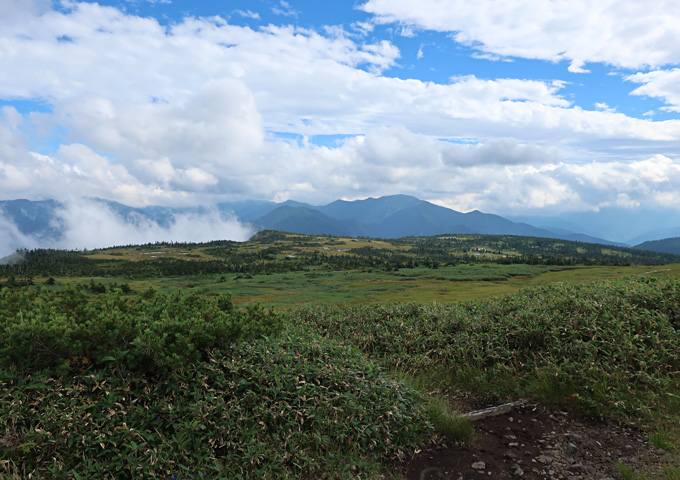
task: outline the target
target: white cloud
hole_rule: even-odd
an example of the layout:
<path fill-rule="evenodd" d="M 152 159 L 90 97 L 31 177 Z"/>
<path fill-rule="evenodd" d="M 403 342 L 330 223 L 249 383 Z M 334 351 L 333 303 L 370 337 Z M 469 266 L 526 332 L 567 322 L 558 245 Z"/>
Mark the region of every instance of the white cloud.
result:
<path fill-rule="evenodd" d="M 64 228 L 62 238 L 41 238 L 35 235 L 24 234 L 11 222 L 0 215 L 0 258 L 10 254 L 21 248 L 40 248 L 85 249 L 101 248 L 117 245 L 142 244 L 165 241 L 190 242 L 206 242 L 214 240 L 224 240 L 245 241 L 255 232 L 251 227 L 240 223 L 234 218 L 214 210 L 203 213 L 179 213 L 172 216 L 168 226 L 164 227 L 149 219 L 140 215 L 135 215 L 128 221 L 100 202 L 79 198 L 72 198 L 64 201 L 63 207 L 57 210 L 55 221 Z"/>
<path fill-rule="evenodd" d="M 23 123 L 23 118 L 14 107 L 6 106 L 0 109 L 0 161 L 3 159 L 11 161 L 18 161 L 24 154 L 26 147 L 23 134 L 21 133 L 20 128 Z"/>
<path fill-rule="evenodd" d="M 91 249 L 114 245 L 141 244 L 159 241 L 202 242 L 222 239 L 244 241 L 252 235 L 253 230 L 232 218 L 222 216 L 216 210 L 205 214 L 176 214 L 167 229 L 150 220 L 140 217 L 134 222 L 127 222 L 101 203 L 79 199 L 67 202 L 64 209 L 58 212 L 58 216 L 67 228 L 64 237 L 56 243 L 60 248 Z"/>
<path fill-rule="evenodd" d="M 391 42 L 359 43 L 338 31 L 324 36 L 316 32 L 294 27 L 267 26 L 258 30 L 230 25 L 219 17 L 208 19 L 189 18 L 167 28 L 152 20 L 126 15 L 115 9 L 94 4 L 76 4 L 71 12 L 52 12 L 12 26 L 0 41 L 4 69 L 0 74 L 0 97 L 48 98 L 71 126 L 85 125 L 92 135 L 97 128 L 100 142 L 137 142 L 146 132 L 113 131 L 108 114 L 146 117 L 165 108 L 191 114 L 190 99 L 212 79 L 239 83 L 246 96 L 252 98 L 264 129 L 308 135 L 361 133 L 375 125 L 406 125 L 410 130 L 437 136 L 523 136 L 536 139 L 538 131 L 546 141 L 571 137 L 577 142 L 580 135 L 602 135 L 615 138 L 672 139 L 680 136 L 679 122 L 646 122 L 610 112 L 595 112 L 579 110 L 559 94 L 564 82 L 514 79 L 482 79 L 472 76 L 454 78 L 449 85 L 380 76 L 380 72 L 394 66 L 401 53 Z M 68 33 L 74 42 L 60 42 L 56 39 Z M 40 65 L 42 75 L 35 75 L 35 65 Z M 159 124 L 160 131 L 171 131 Z"/>
<path fill-rule="evenodd" d="M 595 105 L 594 103 L 595 107 L 598 111 L 612 112 L 612 113 L 616 111 L 616 107 L 610 107 L 607 103 L 601 102 L 596 102 Z"/>
<path fill-rule="evenodd" d="M 601 62 L 621 67 L 634 68 L 680 63 L 680 4 L 674 0 L 653 0 L 642 2 L 631 2 L 627 0 L 612 0 L 604 2 L 594 2 L 587 0 L 507 0 L 503 2 L 480 0 L 473 2 L 462 0 L 424 0 L 417 2 L 406 0 L 369 0 L 360 8 L 376 16 L 375 21 L 383 23 L 395 23 L 443 32 L 452 32 L 456 41 L 496 55 L 555 61 L 565 60 L 570 62 L 569 70 L 573 72 L 588 72 L 583 66 L 587 63 Z"/>
<path fill-rule="evenodd" d="M 235 10 L 234 13 L 246 18 L 250 18 L 253 19 L 258 20 L 261 18 L 260 17 L 259 13 L 249 10 Z"/>
<path fill-rule="evenodd" d="M 0 259 L 14 253 L 18 249 L 24 248 L 31 249 L 38 248 L 41 243 L 40 239 L 22 233 L 14 223 L 4 218 L 0 211 Z"/>
<path fill-rule="evenodd" d="M 299 12 L 292 8 L 288 2 L 284 0 L 280 0 L 278 5 L 272 8 L 272 12 L 276 15 L 288 17 L 297 17 L 299 14 Z"/>
<path fill-rule="evenodd" d="M 375 27 L 372 23 L 358 21 L 360 22 L 355 22 L 351 24 L 352 29 L 356 31 L 358 33 L 363 36 L 367 35 L 372 32 L 373 32 Z"/>
<path fill-rule="evenodd" d="M 680 120 L 654 122 L 630 117 L 600 103 L 599 111 L 579 109 L 564 93 L 564 81 L 460 76 L 441 83 L 384 76 L 383 72 L 395 66 L 401 53 L 394 43 L 372 39 L 369 44 L 337 27 L 322 31 L 271 25 L 257 29 L 231 25 L 222 18 L 188 18 L 169 26 L 94 4 L 75 3 L 65 12 L 14 7 L 26 19 L 3 26 L 0 36 L 0 98 L 42 99 L 53 111 L 23 115 L 7 106 L 0 116 L 0 189 L 7 198 L 63 198 L 65 191 L 113 199 L 132 205 L 209 203 L 226 198 L 296 199 L 317 203 L 343 197 L 359 198 L 400 192 L 443 201 L 464 210 L 475 208 L 500 213 L 552 206 L 559 209 L 589 209 L 604 203 L 657 202 L 670 200 L 678 162 L 671 154 L 680 144 Z M 335 149 L 276 139 L 275 131 L 310 137 L 326 134 L 352 135 Z M 62 145 L 32 154 L 28 131 L 48 132 L 59 128 Z M 671 77 L 663 84 L 660 77 L 634 77 L 652 94 L 676 103 Z M 471 138 L 479 144 L 464 145 L 437 140 Z M 595 60 L 581 53 L 563 57 L 578 66 L 576 59 Z M 493 52 L 485 46 L 481 54 L 507 58 L 508 52 Z M 461 5 L 463 16 L 475 14 L 477 6 Z M 644 173 L 643 168 L 659 172 L 661 182 Z M 560 28 L 572 32 L 579 27 L 568 22 Z M 594 154 L 608 162 L 591 164 Z M 407 6 L 395 0 L 394 9 Z M 67 34 L 72 41 L 57 40 Z M 424 20 L 417 27 L 430 28 Z"/>
<path fill-rule="evenodd" d="M 668 70 L 658 70 L 646 73 L 639 73 L 626 77 L 626 80 L 643 85 L 632 91 L 632 95 L 647 96 L 661 99 L 670 106 L 662 108 L 669 111 L 680 112 L 680 67 Z"/>
<path fill-rule="evenodd" d="M 170 103 L 125 104 L 104 98 L 88 97 L 62 103 L 55 113 L 60 125 L 69 127 L 69 138 L 82 141 L 96 149 L 116 156 L 123 162 L 131 162 L 139 158 L 161 159 L 170 158 L 175 166 L 187 167 L 199 165 L 210 169 L 233 168 L 243 165 L 243 161 L 260 148 L 263 140 L 263 133 L 260 116 L 255 106 L 253 96 L 243 82 L 236 80 L 209 81 L 195 94 L 180 102 Z"/>
<path fill-rule="evenodd" d="M 471 58 L 481 59 L 491 61 L 501 61 L 509 63 L 513 63 L 511 62 L 515 61 L 511 58 L 506 57 L 502 57 L 498 55 L 487 53 L 473 53 Z"/>
<path fill-rule="evenodd" d="M 24 21 L 30 20 L 36 16 L 43 14 L 49 10 L 51 5 L 51 0 L 3 0 L 0 4 L 0 25 L 9 25 Z"/>

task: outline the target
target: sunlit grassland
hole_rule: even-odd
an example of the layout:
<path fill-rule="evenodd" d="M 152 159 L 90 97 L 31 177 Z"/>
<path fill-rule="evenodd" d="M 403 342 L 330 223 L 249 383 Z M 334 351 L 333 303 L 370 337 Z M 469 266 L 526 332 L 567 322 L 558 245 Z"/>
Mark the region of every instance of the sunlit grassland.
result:
<path fill-rule="evenodd" d="M 404 302 L 444 303 L 495 297 L 518 292 L 523 288 L 562 283 L 574 283 L 623 278 L 632 275 L 670 277 L 680 275 L 680 264 L 657 266 L 558 267 L 519 265 L 479 264 L 462 264 L 434 269 L 425 268 L 403 269 L 394 272 L 374 271 L 303 271 L 247 276 L 236 274 L 149 278 L 132 280 L 121 277 L 79 277 L 57 278 L 57 285 L 48 288 L 61 289 L 68 283 L 86 284 L 92 281 L 106 285 L 127 283 L 134 291 L 143 291 L 151 287 L 165 293 L 185 292 L 208 296 L 230 293 L 235 303 L 241 305 L 257 302 L 270 307 L 286 307 L 313 303 L 342 304 Z M 36 278 L 36 283 L 43 284 L 46 279 Z"/>
<path fill-rule="evenodd" d="M 387 462 L 403 457 L 436 434 L 454 441 L 468 441 L 473 429 L 456 415 L 447 400 L 452 392 L 469 392 L 490 404 L 522 397 L 645 428 L 653 446 L 675 452 L 679 446 L 678 311 L 680 263 L 660 265 L 669 259 L 632 253 L 631 264 L 648 262 L 656 266 L 612 266 L 611 255 L 627 255 L 626 251 L 583 245 L 584 257 L 563 252 L 576 247 L 541 239 L 469 236 L 387 241 L 273 233 L 246 243 L 162 244 L 40 255 L 2 283 L 0 313 L 6 333 L 24 342 L 0 340 L 6 371 L 0 374 L 0 430 L 20 425 L 38 425 L 0 438 L 0 457 L 52 474 L 41 478 L 65 478 L 59 468 L 88 471 L 90 479 L 105 464 L 96 459 L 116 451 L 100 440 L 105 428 L 128 456 L 105 459 L 122 472 L 136 464 L 150 475 L 167 478 L 178 472 L 191 476 L 214 470 L 230 474 L 208 478 L 296 478 L 305 470 L 309 478 L 375 478 Z M 223 316 L 234 332 L 252 334 L 252 339 L 219 345 L 211 343 L 224 336 L 202 331 Z M 49 375 L 36 366 L 33 379 L 12 371 L 39 354 L 62 359 Z M 60 464 L 52 459 L 54 440 L 49 432 L 60 431 L 66 424 L 89 442 L 74 442 L 75 432 L 60 437 Z M 279 326 L 264 337 L 257 325 L 270 318 Z M 98 422 L 70 422 L 86 408 Z M 130 444 L 126 425 L 134 425 L 137 440 Z M 110 394 L 97 388 L 102 379 L 111 384 Z M 115 338 L 124 339 L 112 349 L 105 345 Z M 185 355 L 201 356 L 201 362 L 188 361 Z M 149 452 L 158 446 L 160 460 Z"/>
<path fill-rule="evenodd" d="M 142 249 L 138 247 L 124 247 L 108 249 L 87 254 L 86 257 L 96 260 L 119 260 L 136 261 L 151 260 L 161 258 L 165 258 L 191 260 L 202 260 L 211 258 L 211 256 L 206 254 L 200 248 L 182 248 L 163 246 L 158 246 L 157 248 L 151 249 L 148 248 Z"/>

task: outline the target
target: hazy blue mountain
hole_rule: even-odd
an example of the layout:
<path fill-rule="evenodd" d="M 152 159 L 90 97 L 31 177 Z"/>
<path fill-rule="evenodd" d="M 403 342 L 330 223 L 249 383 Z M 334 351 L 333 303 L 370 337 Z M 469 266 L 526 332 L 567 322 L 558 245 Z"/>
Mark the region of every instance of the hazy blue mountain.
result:
<path fill-rule="evenodd" d="M 629 245 L 636 245 L 645 241 L 680 236 L 680 212 L 669 209 L 661 210 L 639 208 L 633 209 L 611 207 L 601 209 L 596 212 L 574 212 L 551 216 L 511 216 L 507 218 L 513 221 L 522 222 L 552 230 L 564 229 L 598 238 Z"/>
<path fill-rule="evenodd" d="M 87 199 L 91 201 L 99 202 L 127 224 L 140 226 L 154 223 L 164 228 L 172 225 L 178 215 L 201 215 L 214 212 L 215 208 L 224 215 L 233 215 L 243 223 L 250 224 L 259 229 L 275 229 L 300 233 L 393 238 L 408 236 L 426 236 L 450 233 L 508 234 L 513 235 L 548 237 L 607 244 L 614 243 L 582 233 L 577 233 L 554 227 L 540 228 L 521 222 L 514 222 L 503 217 L 477 211 L 462 213 L 406 195 L 396 195 L 355 201 L 338 200 L 324 206 L 315 206 L 291 200 L 283 203 L 259 201 L 225 202 L 213 207 L 186 207 L 180 208 L 153 206 L 138 208 L 100 199 Z M 0 219 L 20 232 L 37 240 L 58 239 L 62 236 L 66 227 L 59 213 L 65 207 L 56 201 L 0 200 Z M 18 236 L 1 223 L 0 227 L 9 233 L 10 240 Z"/>
<path fill-rule="evenodd" d="M 231 202 L 224 202 L 217 204 L 217 208 L 222 212 L 228 213 L 232 213 L 243 222 L 249 223 L 263 216 L 277 208 L 279 205 L 273 202 L 265 201 L 247 200 L 249 201 Z"/>
<path fill-rule="evenodd" d="M 412 204 L 392 214 L 374 226 L 372 236 L 387 238 L 397 238 L 407 236 L 429 236 L 450 233 L 478 233 L 472 228 L 464 224 L 464 214 L 428 203 L 423 201 L 422 203 Z"/>
<path fill-rule="evenodd" d="M 384 196 L 383 197 L 352 201 L 337 200 L 325 206 L 315 207 L 320 211 L 333 218 L 347 220 L 351 219 L 361 223 L 374 224 L 381 222 L 396 213 L 405 209 L 424 203 L 428 203 L 411 196 L 403 195 Z"/>
<path fill-rule="evenodd" d="M 540 229 L 524 223 L 516 223 L 499 216 L 475 211 L 465 214 L 406 195 L 396 195 L 349 202 L 339 200 L 324 206 L 314 207 L 294 202 L 295 208 L 275 209 L 258 219 L 251 221 L 257 227 L 312 234 L 339 234 L 333 232 L 346 232 L 341 235 L 392 238 L 408 236 L 428 236 L 451 233 L 466 234 L 503 234 L 560 238 L 565 237 L 545 229 Z"/>
<path fill-rule="evenodd" d="M 677 237 L 680 237 L 680 226 L 675 227 L 659 229 L 652 230 L 629 240 L 630 245 L 635 245 L 652 241 L 659 240 L 664 240 Z"/>
<path fill-rule="evenodd" d="M 354 236 L 356 235 L 352 229 L 344 226 L 341 221 L 332 218 L 315 209 L 304 207 L 297 207 L 285 205 L 279 207 L 256 220 L 254 224 L 260 228 L 271 229 L 304 234 L 324 234 L 340 236 Z"/>
<path fill-rule="evenodd" d="M 659 240 L 652 241 L 648 241 L 641 244 L 634 246 L 638 249 L 651 251 L 663 253 L 669 253 L 676 254 L 680 255 L 680 237 L 676 237 L 672 238 L 668 238 Z"/>
<path fill-rule="evenodd" d="M 543 228 L 560 236 L 560 238 L 567 240 L 588 243 L 596 243 L 615 246 L 628 248 L 632 245 L 623 243 L 610 241 L 584 234 L 578 233 L 568 230 L 556 228 Z"/>
<path fill-rule="evenodd" d="M 10 200 L 0 201 L 0 218 L 4 218 L 8 222 L 15 226 L 20 233 L 39 238 L 57 238 L 62 235 L 64 226 L 55 212 L 61 207 L 61 204 L 53 200 L 37 201 L 32 201 L 24 199 L 18 199 L 16 200 Z"/>

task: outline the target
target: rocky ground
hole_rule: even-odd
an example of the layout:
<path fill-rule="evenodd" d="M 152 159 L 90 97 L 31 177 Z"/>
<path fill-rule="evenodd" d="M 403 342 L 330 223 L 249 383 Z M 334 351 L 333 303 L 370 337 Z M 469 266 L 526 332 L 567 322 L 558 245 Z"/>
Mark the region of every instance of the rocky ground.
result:
<path fill-rule="evenodd" d="M 645 434 L 617 426 L 588 419 L 573 413 L 550 410 L 535 404 L 526 404 L 514 408 L 507 413 L 474 421 L 476 438 L 468 449 L 450 447 L 445 444 L 435 444 L 418 453 L 406 466 L 408 480 L 453 479 L 458 480 L 499 479 L 612 480 L 621 478 L 615 465 L 622 462 L 637 471 L 650 473 L 651 478 L 660 471 L 658 466 L 676 461 L 669 453 L 651 446 Z"/>

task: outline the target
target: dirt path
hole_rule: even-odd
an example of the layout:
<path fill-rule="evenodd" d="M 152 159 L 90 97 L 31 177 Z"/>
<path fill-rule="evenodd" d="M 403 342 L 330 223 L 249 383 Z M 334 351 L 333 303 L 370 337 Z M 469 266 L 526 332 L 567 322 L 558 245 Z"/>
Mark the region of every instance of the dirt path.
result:
<path fill-rule="evenodd" d="M 587 419 L 571 413 L 552 411 L 538 405 L 526 404 L 506 414 L 475 421 L 476 438 L 469 449 L 452 448 L 443 444 L 433 445 L 416 455 L 406 466 L 408 480 L 452 479 L 456 480 L 509 479 L 612 480 L 620 478 L 615 464 L 620 461 L 638 471 L 648 471 L 661 464 L 670 461 L 670 455 L 649 445 L 644 435 L 613 425 Z"/>

